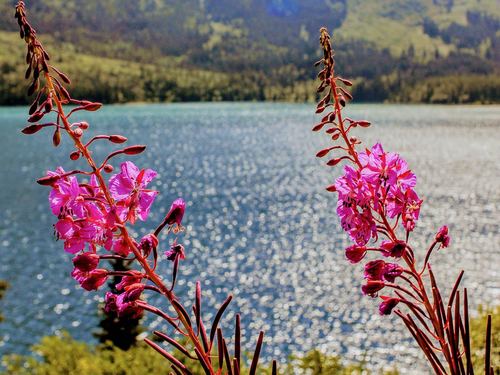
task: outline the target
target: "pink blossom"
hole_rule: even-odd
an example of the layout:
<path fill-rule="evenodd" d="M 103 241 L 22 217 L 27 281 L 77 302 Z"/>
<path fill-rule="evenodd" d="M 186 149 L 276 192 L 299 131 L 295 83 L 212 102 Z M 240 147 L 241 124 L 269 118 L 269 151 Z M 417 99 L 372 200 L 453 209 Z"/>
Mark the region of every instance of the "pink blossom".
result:
<path fill-rule="evenodd" d="M 64 240 L 64 251 L 74 254 L 84 249 L 86 244 L 92 243 L 97 234 L 96 228 L 86 220 L 73 220 L 69 215 L 56 223 L 54 227 L 57 234 L 58 238 Z"/>
<path fill-rule="evenodd" d="M 177 257 L 181 260 L 185 259 L 185 255 L 184 248 L 181 244 L 177 244 L 176 240 L 174 242 L 171 246 L 170 250 L 166 251 L 165 254 L 166 255 L 168 260 L 174 261 Z"/>
<path fill-rule="evenodd" d="M 380 305 L 379 307 L 379 311 L 381 315 L 390 315 L 392 311 L 400 301 L 400 299 L 391 297 L 383 296 L 381 296 L 381 297 L 383 301 Z"/>
<path fill-rule="evenodd" d="M 387 257 L 392 257 L 399 258 L 403 255 L 406 248 L 406 244 L 405 242 L 401 240 L 393 241 L 383 240 L 380 246 L 383 255 Z"/>
<path fill-rule="evenodd" d="M 120 282 L 116 285 L 116 289 L 120 291 L 126 289 L 130 286 L 134 284 L 140 283 L 144 276 L 141 272 L 134 270 L 130 271 L 129 270 L 129 275 L 125 276 L 123 276 Z"/>
<path fill-rule="evenodd" d="M 137 318 L 141 316 L 143 312 L 143 309 L 137 305 L 136 301 L 139 300 L 144 288 L 144 284 L 135 284 L 135 287 L 130 287 L 127 291 L 123 292 L 117 296 L 116 300 L 116 304 L 117 312 L 119 317 L 124 317 Z"/>
<path fill-rule="evenodd" d="M 449 235 L 448 234 L 448 228 L 446 225 L 441 227 L 435 237 L 435 241 L 439 243 L 440 243 L 440 248 L 445 248 L 449 246 L 451 240 Z"/>
<path fill-rule="evenodd" d="M 99 261 L 99 256 L 96 254 L 91 252 L 87 252 L 78 255 L 73 258 L 73 263 L 76 269 L 83 272 L 88 272 L 93 270 L 97 268 Z"/>
<path fill-rule="evenodd" d="M 364 272 L 364 276 L 366 279 L 373 280 L 382 280 L 384 275 L 385 267 L 386 263 L 382 260 L 374 260 L 369 262 L 365 265 Z"/>
<path fill-rule="evenodd" d="M 365 246 L 361 246 L 353 245 L 346 248 L 345 253 L 347 259 L 352 263 L 357 263 L 361 261 L 365 256 L 367 252 L 367 250 Z"/>
<path fill-rule="evenodd" d="M 80 186 L 76 177 L 77 176 L 68 176 L 58 180 L 54 185 L 49 195 L 49 200 L 51 209 L 54 215 L 58 216 L 64 213 L 68 213 L 82 219 L 88 216 L 95 218 L 102 217 L 102 212 L 99 210 L 94 202 L 86 200 L 89 195 L 87 191 Z M 58 167 L 56 172 L 48 172 L 49 175 L 61 175 L 65 173 L 62 167 Z"/>
<path fill-rule="evenodd" d="M 146 189 L 146 186 L 156 177 L 157 173 L 150 169 L 139 170 L 134 163 L 128 161 L 121 164 L 121 172 L 112 176 L 109 181 L 109 189 L 113 198 L 117 203 L 118 214 L 123 221 L 127 220 L 134 224 L 137 217 L 144 222 L 147 218 L 152 204 L 159 192 Z"/>
<path fill-rule="evenodd" d="M 383 279 L 384 279 L 389 282 L 394 282 L 396 278 L 400 276 L 403 272 L 403 268 L 399 265 L 395 263 L 386 263 L 384 267 L 383 274 Z"/>
<path fill-rule="evenodd" d="M 72 277 L 79 282 L 82 287 L 83 288 L 88 291 L 97 290 L 100 286 L 104 284 L 107 279 L 108 275 L 107 270 L 103 269 L 95 269 L 89 272 L 83 272 L 76 268 L 72 272 Z"/>
<path fill-rule="evenodd" d="M 363 294 L 368 295 L 372 297 L 376 297 L 378 292 L 384 288 L 386 284 L 382 281 L 378 280 L 368 280 L 366 284 L 362 286 L 362 290 Z"/>
<path fill-rule="evenodd" d="M 159 243 L 158 238 L 152 233 L 145 235 L 141 240 L 139 244 L 139 248 L 141 249 L 143 253 L 146 257 L 150 254 L 152 250 L 156 249 Z"/>
<path fill-rule="evenodd" d="M 168 225 L 171 225 L 176 224 L 180 226 L 184 215 L 185 209 L 185 203 L 183 199 L 181 198 L 177 198 L 172 204 L 164 220 Z"/>

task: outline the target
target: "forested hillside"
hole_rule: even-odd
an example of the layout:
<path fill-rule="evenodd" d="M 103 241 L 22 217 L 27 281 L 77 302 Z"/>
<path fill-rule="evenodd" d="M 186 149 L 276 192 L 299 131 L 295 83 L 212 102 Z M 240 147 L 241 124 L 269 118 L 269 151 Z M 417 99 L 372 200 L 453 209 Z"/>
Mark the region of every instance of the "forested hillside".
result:
<path fill-rule="evenodd" d="M 345 76 L 356 78 L 355 96 L 358 101 L 446 102 L 499 102 L 500 97 L 500 11 L 496 0 L 162 0 L 27 0 L 28 11 L 33 14 L 32 20 L 63 67 L 77 80 L 79 92 L 107 102 L 215 100 L 310 100 L 314 98 L 313 81 L 315 74 L 312 65 L 318 57 L 317 32 L 320 26 L 327 26 L 333 32 L 338 53 L 338 63 Z M 21 42 L 15 38 L 16 25 L 13 16 L 14 0 L 3 0 L 0 4 L 0 103 L 5 104 L 24 102 L 23 86 L 19 81 L 23 51 Z"/>

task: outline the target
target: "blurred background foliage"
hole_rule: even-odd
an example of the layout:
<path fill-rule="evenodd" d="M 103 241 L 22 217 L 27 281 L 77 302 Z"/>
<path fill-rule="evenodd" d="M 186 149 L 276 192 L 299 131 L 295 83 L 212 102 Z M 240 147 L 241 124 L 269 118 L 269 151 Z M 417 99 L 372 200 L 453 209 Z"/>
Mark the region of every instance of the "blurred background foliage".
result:
<path fill-rule="evenodd" d="M 114 346 L 109 342 L 95 346 L 74 340 L 69 335 L 64 333 L 60 336 L 51 336 L 43 338 L 39 344 L 32 346 L 34 356 L 12 355 L 3 357 L 4 375 L 25 375 L 32 374 L 39 375 L 82 374 L 105 375 L 138 375 L 154 373 L 165 373 L 168 368 L 167 361 L 157 353 L 143 343 L 139 342 L 126 351 Z M 369 371 L 366 367 L 365 363 L 347 364 L 343 362 L 341 357 L 323 353 L 318 350 L 312 350 L 303 355 L 290 357 L 286 363 L 279 366 L 280 374 L 298 374 L 317 375 L 378 374 Z M 485 331 L 487 315 L 492 313 L 492 343 L 493 351 L 492 355 L 493 365 L 496 370 L 496 375 L 500 374 L 500 306 L 488 309 L 480 308 L 478 314 L 472 318 L 470 324 L 474 366 L 477 373 L 482 373 L 481 366 L 484 366 L 484 351 Z M 172 353 L 191 369 L 195 375 L 204 373 L 195 360 L 187 362 L 185 358 L 177 351 Z M 270 374 L 270 366 L 262 366 L 258 374 Z M 383 371 L 379 374 L 387 375 L 398 375 L 397 369 Z"/>
<path fill-rule="evenodd" d="M 336 48 L 340 51 L 337 62 L 343 74 L 356 80 L 354 95 L 357 101 L 425 102 L 430 103 L 483 103 L 500 102 L 500 9 L 496 0 L 282 0 L 26 0 L 32 23 L 38 29 L 54 59 L 73 79 L 73 96 L 78 97 L 87 96 L 105 102 L 146 101 L 150 102 L 244 100 L 310 101 L 314 99 L 314 70 L 311 65 L 318 59 L 317 36 L 319 27 L 324 25 L 333 31 Z M 23 49 L 16 37 L 16 25 L 13 16 L 14 0 L 3 0 L 0 7 L 0 104 L 20 104 L 26 102 L 24 91 L 26 84 L 18 79 L 23 73 Z"/>

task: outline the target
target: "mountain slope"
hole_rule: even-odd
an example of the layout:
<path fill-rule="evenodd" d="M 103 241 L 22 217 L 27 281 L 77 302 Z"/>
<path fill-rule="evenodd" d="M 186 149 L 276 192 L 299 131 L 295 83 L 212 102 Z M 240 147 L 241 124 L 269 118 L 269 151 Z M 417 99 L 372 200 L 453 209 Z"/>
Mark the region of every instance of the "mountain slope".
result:
<path fill-rule="evenodd" d="M 385 83 L 383 90 L 401 90 L 402 78 L 410 85 L 432 77 L 469 74 L 494 76 L 500 71 L 500 8 L 496 0 L 184 0 L 26 0 L 33 24 L 43 33 L 72 46 L 74 52 L 105 58 L 133 61 L 173 69 L 201 70 L 229 76 L 245 74 L 257 79 L 259 88 L 252 98 L 267 99 L 263 93 L 264 89 L 272 87 L 289 87 L 315 78 L 311 63 L 318 57 L 317 34 L 319 27 L 326 26 L 333 31 L 336 48 L 340 51 L 338 61 L 345 74 L 363 79 L 363 86 L 373 86 L 375 78 Z M 0 5 L 0 30 L 15 32 L 16 27 L 12 17 L 14 0 L 4 0 Z M 397 96 L 387 92 L 383 95 L 361 91 L 361 97 L 366 100 L 392 100 Z"/>

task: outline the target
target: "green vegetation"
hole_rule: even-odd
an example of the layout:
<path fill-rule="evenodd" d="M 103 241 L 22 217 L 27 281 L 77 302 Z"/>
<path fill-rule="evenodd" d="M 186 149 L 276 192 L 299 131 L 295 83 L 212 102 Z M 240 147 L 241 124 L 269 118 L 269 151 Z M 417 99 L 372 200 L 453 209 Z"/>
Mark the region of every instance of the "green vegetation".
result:
<path fill-rule="evenodd" d="M 60 337 L 44 337 L 39 344 L 33 346 L 33 352 L 37 356 L 8 355 L 1 360 L 5 370 L 2 374 L 7 375 L 49 375 L 72 374 L 114 375 L 137 375 L 153 373 L 165 373 L 168 368 L 167 361 L 160 355 L 146 345 L 141 343 L 136 345 L 125 351 L 113 346 L 109 342 L 94 346 L 74 340 L 68 334 L 64 334 Z M 317 350 L 313 350 L 302 356 L 290 356 L 288 363 L 280 365 L 280 374 L 332 375 L 368 374 L 364 363 L 352 364 L 345 364 L 340 357 L 333 355 L 327 355 Z M 497 369 L 495 374 L 500 374 L 500 305 L 492 309 L 480 309 L 478 316 L 472 318 L 470 324 L 474 368 L 477 373 L 481 373 L 484 359 L 484 349 L 486 318 L 488 314 L 492 314 L 492 366 Z M 195 360 L 187 362 L 178 352 L 173 352 L 175 356 L 183 361 L 196 375 L 204 373 Z M 269 374 L 268 366 L 263 366 L 258 374 Z M 384 372 L 385 375 L 397 375 L 397 370 Z"/>
<path fill-rule="evenodd" d="M 111 0 L 104 2 L 96 0 L 38 0 L 27 2 L 32 21 L 42 34 L 49 51 L 53 51 L 55 62 L 72 77 L 75 97 L 89 97 L 105 102 L 145 101 L 150 102 L 246 100 L 313 101 L 314 97 L 312 63 L 318 59 L 317 34 L 319 27 L 324 25 L 334 30 L 335 46 L 339 50 L 338 63 L 345 75 L 356 80 L 355 97 L 356 101 L 372 101 L 451 103 L 499 103 L 500 41 L 500 11 L 495 0 L 384 0 L 375 2 L 367 0 L 268 0 L 156 0 Z M 0 5 L 0 104 L 26 104 L 25 84 L 20 81 L 24 52 L 16 31 L 16 24 L 12 17 L 14 0 L 7 0 Z"/>
<path fill-rule="evenodd" d="M 60 337 L 53 336 L 43 338 L 40 343 L 32 348 L 38 357 L 14 355 L 4 357 L 2 363 L 5 369 L 4 375 L 60 375 L 69 374 L 122 375 L 162 374 L 167 372 L 169 368 L 168 362 L 159 354 L 144 344 L 139 344 L 126 351 L 107 345 L 92 346 L 72 339 L 68 334 L 64 334 Z M 287 365 L 280 365 L 280 374 L 343 375 L 352 374 L 368 374 L 363 364 L 349 365 L 344 365 L 338 356 L 328 356 L 316 350 L 308 352 L 304 357 L 292 357 Z M 197 361 L 186 361 L 178 352 L 174 352 L 177 358 L 181 359 L 195 375 L 203 375 L 204 372 Z M 270 366 L 262 366 L 258 374 L 270 374 Z M 390 375 L 398 374 L 396 372 L 384 373 Z"/>
<path fill-rule="evenodd" d="M 478 316 L 472 319 L 470 323 L 471 339 L 471 346 L 474 351 L 472 354 L 475 372 L 479 374 L 484 372 L 484 347 L 487 318 L 488 314 L 492 316 L 492 320 L 491 333 L 492 331 L 491 346 L 492 350 L 491 355 L 491 365 L 495 370 L 495 375 L 500 375 L 500 305 L 493 308 L 482 308 L 480 307 Z"/>

